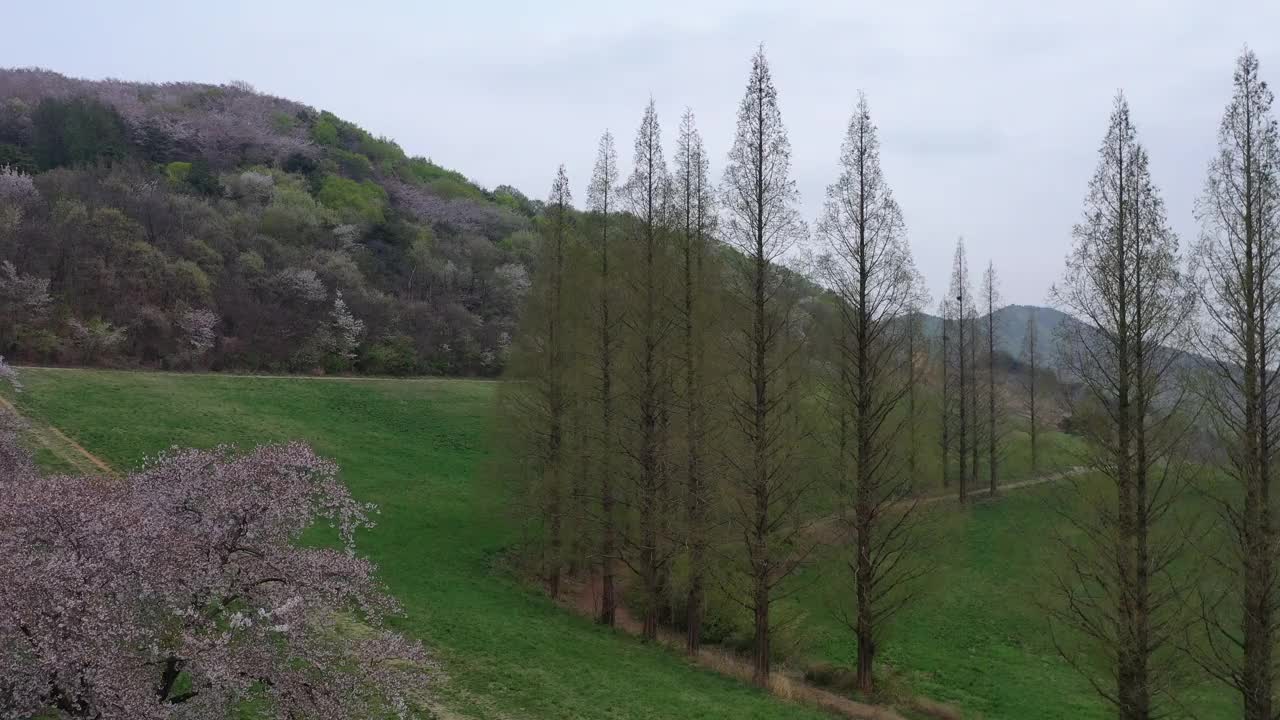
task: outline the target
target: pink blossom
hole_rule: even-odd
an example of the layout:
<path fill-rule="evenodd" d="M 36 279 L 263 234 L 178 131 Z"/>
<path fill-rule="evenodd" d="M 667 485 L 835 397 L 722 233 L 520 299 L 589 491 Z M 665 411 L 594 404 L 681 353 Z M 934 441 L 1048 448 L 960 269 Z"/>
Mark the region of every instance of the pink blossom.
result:
<path fill-rule="evenodd" d="M 398 608 L 376 578 L 375 565 L 355 553 L 356 530 L 372 527 L 373 506 L 355 501 L 338 477 L 338 468 L 301 444 L 266 446 L 240 456 L 228 448 L 170 451 L 123 478 L 40 476 L 18 447 L 13 430 L 0 426 L 0 577 L 0 718 L 17 720 L 53 710 L 70 717 L 224 720 L 249 698 L 264 698 L 274 716 L 332 719 L 417 715 L 432 668 L 423 647 L 388 630 L 382 622 Z M 336 538 L 330 547 L 303 545 L 302 534 L 319 522 L 333 527 Z"/>

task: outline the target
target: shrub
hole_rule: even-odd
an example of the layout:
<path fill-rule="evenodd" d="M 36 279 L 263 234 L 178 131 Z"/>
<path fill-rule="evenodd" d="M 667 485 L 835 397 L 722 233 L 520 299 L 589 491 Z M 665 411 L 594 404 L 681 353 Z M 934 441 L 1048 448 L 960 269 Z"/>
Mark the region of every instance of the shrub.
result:
<path fill-rule="evenodd" d="M 362 181 L 373 177 L 373 166 L 368 158 L 363 155 L 340 149 L 333 149 L 329 154 L 336 164 L 339 171 L 345 176 L 357 181 Z"/>
<path fill-rule="evenodd" d="M 375 138 L 365 132 L 363 137 L 358 144 L 357 151 L 375 162 L 405 160 L 405 154 L 398 144 L 387 138 Z"/>
<path fill-rule="evenodd" d="M 345 221 L 369 224 L 384 222 L 384 210 L 388 201 L 386 192 L 382 187 L 371 181 L 358 182 L 330 174 L 325 178 L 317 199 L 325 206 L 338 212 Z"/>
<path fill-rule="evenodd" d="M 312 140 L 321 145 L 328 146 L 336 146 L 338 143 L 338 131 L 336 126 L 331 120 L 326 117 L 322 117 L 312 126 L 311 133 Z"/>
<path fill-rule="evenodd" d="M 175 185 L 180 185 L 185 183 L 192 169 L 192 163 L 183 161 L 169 162 L 165 167 L 165 172 L 166 176 L 171 183 Z"/>
<path fill-rule="evenodd" d="M 412 337 L 399 334 L 386 337 L 376 343 L 366 346 L 362 355 L 358 362 L 358 368 L 363 372 L 375 374 L 400 376 L 413 374 L 417 371 L 418 360 Z"/>

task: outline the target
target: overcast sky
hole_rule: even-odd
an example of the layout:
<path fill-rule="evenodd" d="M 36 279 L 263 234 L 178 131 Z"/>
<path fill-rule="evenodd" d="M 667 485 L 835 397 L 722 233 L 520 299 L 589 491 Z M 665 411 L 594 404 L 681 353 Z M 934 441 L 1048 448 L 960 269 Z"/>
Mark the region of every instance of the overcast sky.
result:
<path fill-rule="evenodd" d="M 1193 211 L 1230 87 L 1232 64 L 1246 42 L 1259 54 L 1264 77 L 1280 83 L 1280 0 L 1207 0 L 1026 2 L 764 2 L 683 0 L 639 2 L 490 2 L 221 0 L 212 2 L 15 2 L 4 8 L 0 66 L 43 66 L 73 76 L 138 80 L 248 81 L 260 90 L 326 109 L 491 187 L 506 183 L 543 198 L 558 164 L 565 162 L 581 202 L 600 131 L 613 129 L 628 165 L 633 135 L 649 96 L 656 101 L 669 140 L 686 105 L 694 109 L 719 179 L 753 50 L 764 42 L 793 146 L 793 167 L 807 218 L 817 218 L 857 90 L 866 90 L 881 136 L 884 171 L 903 208 L 915 257 L 936 302 L 944 288 L 956 237 L 964 236 L 974 272 L 994 258 L 1008 302 L 1040 304 L 1059 274 L 1116 90 L 1125 90 L 1175 227 L 1186 245 L 1199 232 Z"/>

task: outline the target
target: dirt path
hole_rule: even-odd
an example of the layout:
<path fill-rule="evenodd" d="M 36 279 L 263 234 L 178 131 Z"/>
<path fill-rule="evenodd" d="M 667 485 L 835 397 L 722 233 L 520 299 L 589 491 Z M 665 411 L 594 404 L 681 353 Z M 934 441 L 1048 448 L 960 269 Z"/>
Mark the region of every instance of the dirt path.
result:
<path fill-rule="evenodd" d="M 1040 477 L 999 485 L 996 492 L 1001 493 L 1007 491 L 1018 490 L 1057 482 L 1089 472 L 1087 467 L 1074 467 L 1066 470 L 1047 474 Z M 842 523 L 848 522 L 847 511 L 842 510 L 817 520 L 810 524 L 807 531 L 811 536 L 831 540 L 839 536 Z M 958 497 L 953 491 L 943 494 L 931 495 L 913 499 L 909 498 L 892 503 L 888 508 L 904 510 L 912 506 L 927 506 L 949 501 L 958 502 Z M 985 486 L 969 492 L 969 499 L 984 499 L 990 497 L 990 488 Z"/>
<path fill-rule="evenodd" d="M 6 409 L 19 417 L 23 417 L 27 424 L 25 434 L 35 442 L 81 473 L 92 474 L 97 473 L 114 474 L 114 470 L 104 461 L 73 440 L 56 427 L 35 421 L 22 415 L 10 401 L 0 395 L 0 408 Z"/>

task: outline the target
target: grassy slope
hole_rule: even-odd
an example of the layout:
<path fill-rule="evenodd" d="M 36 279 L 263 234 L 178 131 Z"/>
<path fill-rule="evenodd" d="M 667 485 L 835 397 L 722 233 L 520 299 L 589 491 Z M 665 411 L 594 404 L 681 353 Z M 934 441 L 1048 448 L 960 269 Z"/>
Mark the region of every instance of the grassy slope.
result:
<path fill-rule="evenodd" d="M 452 680 L 440 690 L 448 706 L 480 717 L 785 717 L 810 715 L 802 709 L 781 705 L 741 685 L 686 666 L 681 659 L 595 627 L 508 580 L 492 566 L 502 547 L 513 539 L 503 512 L 504 490 L 481 471 L 495 385 L 468 381 L 323 381 L 71 371 L 25 371 L 28 392 L 17 398 L 25 412 L 51 423 L 117 467 L 127 467 L 166 446 L 304 438 L 346 467 L 344 475 L 358 496 L 381 504 L 381 526 L 361 540 L 409 611 L 405 626 L 434 646 Z M 1056 490 L 1048 486 L 1013 492 L 996 502 L 981 502 L 963 513 L 939 504 L 935 570 L 922 598 L 899 618 L 882 644 L 881 656 L 916 692 L 964 707 L 967 717 L 1091 720 L 1110 716 L 1085 683 L 1055 653 L 1039 604 L 1050 561 Z M 848 590 L 841 557 L 831 554 L 805 575 L 814 582 L 794 602 L 806 616 L 799 637 L 804 658 L 853 665 L 855 650 L 850 635 L 831 610 Z M 1042 447 L 1042 466 L 1063 467 L 1074 464 L 1071 438 L 1051 433 Z M 1217 691 L 1197 694 L 1202 718 L 1232 717 L 1230 698 Z M 1028 462 L 1024 439 L 1010 437 L 1006 481 L 1024 479 Z"/>
<path fill-rule="evenodd" d="M 297 438 L 311 442 L 320 453 L 338 460 L 356 497 L 380 503 L 380 526 L 360 539 L 363 549 L 380 564 L 391 587 L 407 608 L 403 627 L 431 644 L 450 679 L 439 690 L 446 707 L 472 717 L 601 718 L 746 718 L 819 717 L 814 713 L 775 701 L 739 683 L 691 667 L 670 652 L 641 645 L 560 610 L 544 598 L 508 580 L 492 567 L 503 546 L 513 540 L 503 513 L 503 490 L 476 470 L 485 458 L 494 384 L 468 381 L 322 381 L 79 371 L 24 371 L 26 390 L 17 400 L 24 412 L 55 425 L 117 468 L 127 468 L 171 445 L 251 444 Z"/>
<path fill-rule="evenodd" d="M 1059 510 L 1075 500 L 1067 485 L 1060 482 L 1011 492 L 994 502 L 982 500 L 963 510 L 953 503 L 931 507 L 928 519 L 935 533 L 931 548 L 935 569 L 917 601 L 896 617 L 881 645 L 880 659 L 915 692 L 963 708 L 967 717 L 1052 720 L 1101 720 L 1115 716 L 1115 711 L 1100 700 L 1084 678 L 1062 660 L 1049 633 L 1045 608 L 1058 600 L 1046 589 L 1063 560 L 1053 538 L 1070 531 Z M 846 557 L 832 553 L 818 561 L 812 589 L 799 595 L 805 616 L 804 653 L 810 662 L 820 661 L 855 668 L 857 649 L 835 611 L 850 591 Z M 1212 720 L 1240 717 L 1234 697 L 1219 685 L 1194 681 L 1180 684 L 1181 700 L 1199 719 Z M 1065 459 L 1072 457 L 1071 438 L 1056 435 L 1054 453 Z M 1078 481 L 1092 483 L 1086 475 Z"/>

